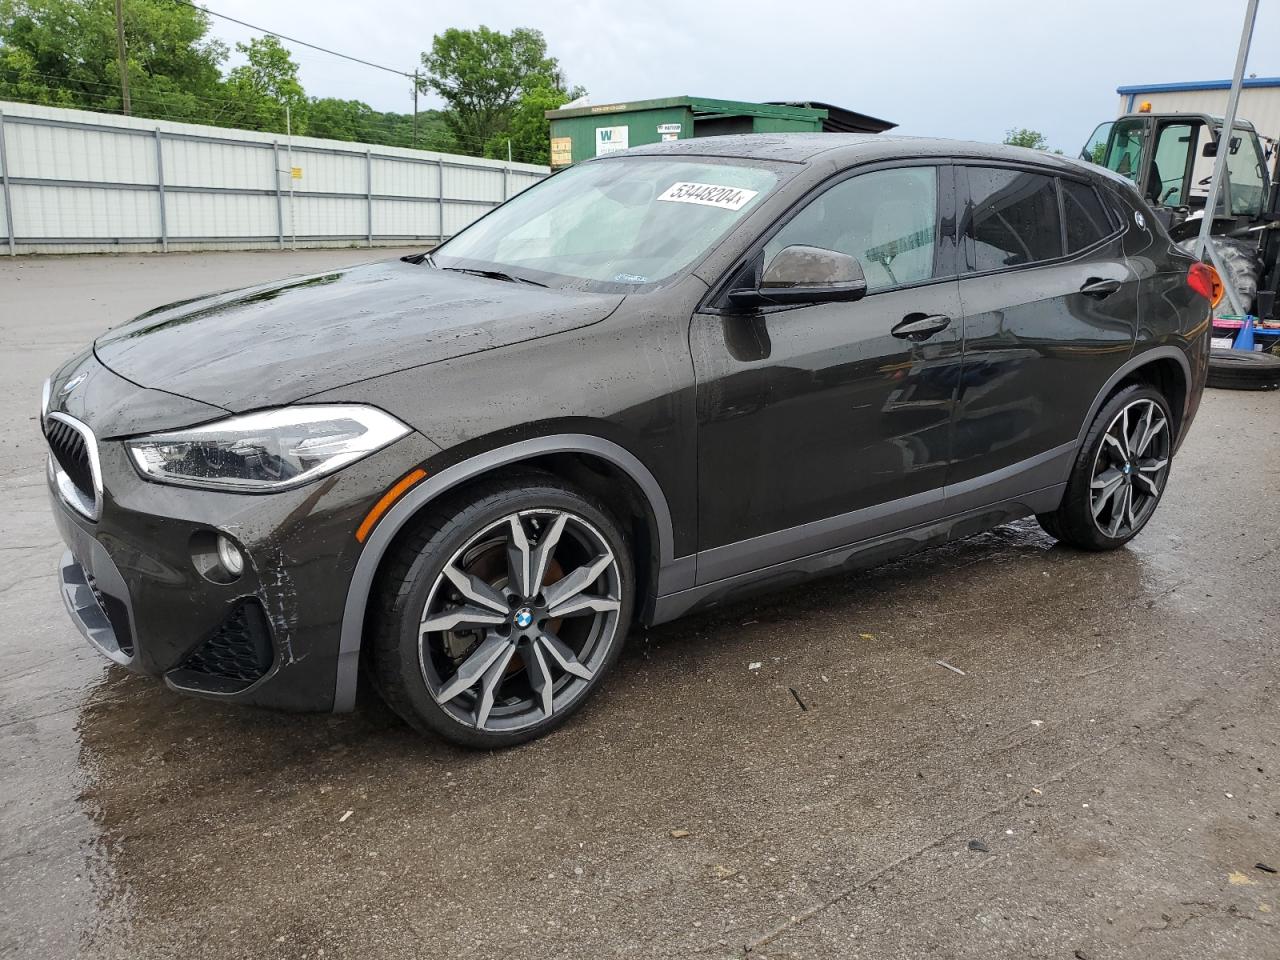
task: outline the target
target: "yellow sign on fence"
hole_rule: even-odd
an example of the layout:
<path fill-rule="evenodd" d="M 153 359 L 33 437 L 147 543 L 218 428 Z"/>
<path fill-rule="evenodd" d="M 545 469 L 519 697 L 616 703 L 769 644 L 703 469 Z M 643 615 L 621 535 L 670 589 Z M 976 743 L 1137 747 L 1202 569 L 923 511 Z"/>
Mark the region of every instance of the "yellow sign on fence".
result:
<path fill-rule="evenodd" d="M 299 167 L 291 167 L 291 178 L 295 180 L 301 180 L 303 177 L 303 168 Z"/>

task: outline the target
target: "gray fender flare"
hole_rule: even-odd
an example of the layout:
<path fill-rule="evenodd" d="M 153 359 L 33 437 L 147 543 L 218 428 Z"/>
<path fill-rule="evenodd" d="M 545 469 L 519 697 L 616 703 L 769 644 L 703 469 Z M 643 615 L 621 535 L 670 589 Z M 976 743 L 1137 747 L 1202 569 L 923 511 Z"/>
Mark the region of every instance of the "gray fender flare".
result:
<path fill-rule="evenodd" d="M 659 592 L 681 590 L 693 585 L 693 556 L 675 561 L 673 525 L 667 500 L 655 477 L 635 455 L 616 443 L 588 434 L 563 434 L 534 438 L 487 451 L 427 477 L 403 496 L 380 520 L 365 543 L 349 585 L 342 622 L 335 683 L 334 712 L 351 711 L 355 704 L 360 653 L 367 603 L 379 565 L 396 534 L 425 504 L 457 485 L 500 467 L 548 453 L 586 453 L 605 459 L 629 475 L 639 487 L 648 503 L 657 533 L 659 556 Z"/>

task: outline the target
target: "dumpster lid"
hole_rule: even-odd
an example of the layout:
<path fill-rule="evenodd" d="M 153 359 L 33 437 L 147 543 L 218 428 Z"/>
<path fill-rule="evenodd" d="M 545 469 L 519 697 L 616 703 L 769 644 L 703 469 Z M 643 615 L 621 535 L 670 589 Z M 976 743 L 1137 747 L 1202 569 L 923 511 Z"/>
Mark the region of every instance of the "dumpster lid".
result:
<path fill-rule="evenodd" d="M 822 124 L 823 132 L 866 133 L 880 133 L 895 128 L 897 124 L 835 105 L 818 101 L 769 101 L 774 105 L 824 110 L 828 113 Z"/>

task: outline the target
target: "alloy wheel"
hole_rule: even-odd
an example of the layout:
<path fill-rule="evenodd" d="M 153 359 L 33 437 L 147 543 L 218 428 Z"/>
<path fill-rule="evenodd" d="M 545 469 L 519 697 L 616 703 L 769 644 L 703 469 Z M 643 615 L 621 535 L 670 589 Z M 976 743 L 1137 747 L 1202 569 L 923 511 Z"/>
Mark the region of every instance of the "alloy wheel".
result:
<path fill-rule="evenodd" d="M 1120 410 L 1109 424 L 1095 458 L 1091 481 L 1091 506 L 1094 523 L 1105 536 L 1115 539 L 1129 537 L 1144 525 L 1158 502 L 1167 478 L 1171 453 L 1171 437 L 1168 419 L 1160 406 L 1153 399 L 1136 399 Z"/>
<path fill-rule="evenodd" d="M 604 662 L 617 635 L 622 585 L 617 559 L 603 534 L 583 518 L 566 510 L 534 509 L 511 514 L 483 528 L 450 558 L 432 585 L 419 624 L 419 661 L 428 690 L 437 703 L 459 723 L 489 732 L 511 732 L 545 721 L 583 693 Z"/>

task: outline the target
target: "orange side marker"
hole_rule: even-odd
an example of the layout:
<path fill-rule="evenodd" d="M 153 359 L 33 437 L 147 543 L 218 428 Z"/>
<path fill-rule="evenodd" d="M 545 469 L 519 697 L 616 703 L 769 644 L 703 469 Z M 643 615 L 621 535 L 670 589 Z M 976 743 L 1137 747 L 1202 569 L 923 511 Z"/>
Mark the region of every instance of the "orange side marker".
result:
<path fill-rule="evenodd" d="M 362 543 L 366 540 L 373 528 L 386 511 L 407 491 L 427 476 L 426 471 L 420 468 L 416 468 L 400 480 L 382 496 L 362 521 L 355 534 L 357 540 Z"/>

